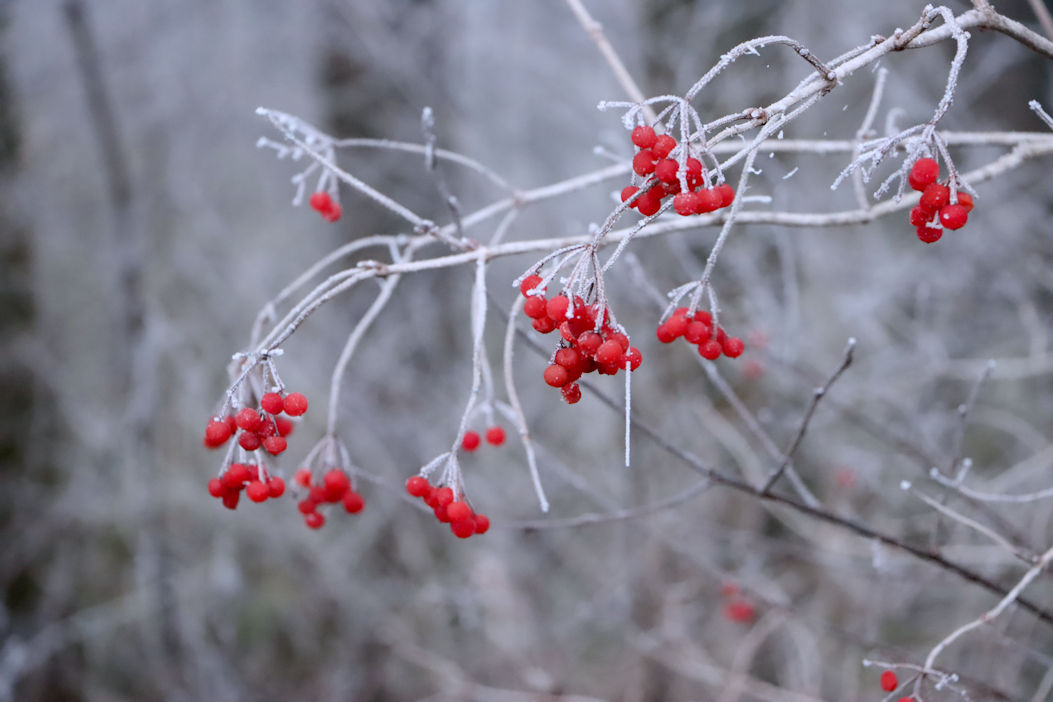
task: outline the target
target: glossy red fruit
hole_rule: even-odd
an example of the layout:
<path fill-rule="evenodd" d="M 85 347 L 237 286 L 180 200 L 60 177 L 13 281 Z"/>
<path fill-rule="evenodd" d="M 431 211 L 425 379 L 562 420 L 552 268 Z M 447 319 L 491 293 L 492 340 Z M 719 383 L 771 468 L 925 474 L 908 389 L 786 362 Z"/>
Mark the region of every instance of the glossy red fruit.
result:
<path fill-rule="evenodd" d="M 652 127 L 644 125 L 636 126 L 632 131 L 631 138 L 633 144 L 642 149 L 647 149 L 654 145 L 657 135 Z"/>
<path fill-rule="evenodd" d="M 941 208 L 939 212 L 939 219 L 940 223 L 945 229 L 956 230 L 962 227 L 967 223 L 969 210 L 966 206 L 959 204 L 948 204 Z"/>
<path fill-rule="evenodd" d="M 652 188 L 639 197 L 636 202 L 638 211 L 641 215 L 648 216 L 652 216 L 658 213 L 662 205 L 662 198 L 660 190 L 653 186 Z"/>
<path fill-rule="evenodd" d="M 560 322 L 565 320 L 567 310 L 569 306 L 569 301 L 567 297 L 563 295 L 557 295 L 547 301 L 546 308 L 547 316 L 555 322 Z"/>
<path fill-rule="evenodd" d="M 281 477 L 275 476 L 271 476 L 267 482 L 268 491 L 271 498 L 277 498 L 282 496 L 285 491 L 285 482 Z"/>
<path fill-rule="evenodd" d="M 679 165 L 676 160 L 667 158 L 661 160 L 655 165 L 654 174 L 657 179 L 663 183 L 672 184 L 678 182 L 678 176 Z"/>
<path fill-rule="evenodd" d="M 723 353 L 728 357 L 735 358 L 741 355 L 744 350 L 744 343 L 739 337 L 727 337 L 722 344 Z"/>
<path fill-rule="evenodd" d="M 702 214 L 715 211 L 721 207 L 721 196 L 713 189 L 700 189 L 697 194 L 697 213 Z"/>
<path fill-rule="evenodd" d="M 654 145 L 650 148 L 657 159 L 664 159 L 671 153 L 676 146 L 676 141 L 670 135 L 661 135 L 656 138 Z"/>
<path fill-rule="evenodd" d="M 283 401 L 283 406 L 285 413 L 291 416 L 301 416 L 308 410 L 308 400 L 302 393 L 294 392 L 286 396 Z"/>
<path fill-rule="evenodd" d="M 342 501 L 345 509 L 349 514 L 356 514 L 360 512 L 364 509 L 365 503 L 364 498 L 356 492 L 349 490 L 344 496 Z"/>
<path fill-rule="evenodd" d="M 267 485 L 258 480 L 254 480 L 247 485 L 245 489 L 246 494 L 250 500 L 257 503 L 265 501 L 270 495 L 270 491 Z"/>
<path fill-rule="evenodd" d="M 261 440 L 255 433 L 247 432 L 242 432 L 239 437 L 238 440 L 239 445 L 246 451 L 255 451 L 261 446 Z"/>
<path fill-rule="evenodd" d="M 561 387 L 562 397 L 567 404 L 574 404 L 580 401 L 582 395 L 580 387 L 577 383 L 571 383 Z"/>
<path fill-rule="evenodd" d="M 933 213 L 919 205 L 912 208 L 909 216 L 909 220 L 912 226 L 918 227 L 927 225 L 933 218 Z"/>
<path fill-rule="evenodd" d="M 523 309 L 526 316 L 535 319 L 547 316 L 547 300 L 542 296 L 532 296 L 527 298 L 524 304 Z"/>
<path fill-rule="evenodd" d="M 919 191 L 923 191 L 930 185 L 937 181 L 939 174 L 939 166 L 936 160 L 929 158 L 922 158 L 914 163 L 908 176 L 908 181 L 912 189 Z"/>
<path fill-rule="evenodd" d="M 320 529 L 325 523 L 325 516 L 316 511 L 312 511 L 305 514 L 304 519 L 306 526 L 315 530 Z"/>
<path fill-rule="evenodd" d="M 717 186 L 713 189 L 720 198 L 720 208 L 728 207 L 733 203 L 735 195 L 733 187 L 726 183 Z"/>
<path fill-rule="evenodd" d="M 321 213 L 323 213 L 331 209 L 333 204 L 331 196 L 326 192 L 320 191 L 312 194 L 309 199 L 309 204 L 311 208 Z"/>
<path fill-rule="evenodd" d="M 698 346 L 699 354 L 708 360 L 716 360 L 721 355 L 723 351 L 721 343 L 714 339 L 709 339 Z"/>
<path fill-rule="evenodd" d="M 287 447 L 287 443 L 286 439 L 280 436 L 271 436 L 263 440 L 262 444 L 265 451 L 272 455 L 277 455 L 285 451 Z"/>
<path fill-rule="evenodd" d="M 211 448 L 219 447 L 229 439 L 232 433 L 230 427 L 226 421 L 211 420 L 208 424 L 205 431 L 205 445 Z"/>
<path fill-rule="evenodd" d="M 469 518 L 464 520 L 450 520 L 451 524 L 450 523 L 451 532 L 456 536 L 463 539 L 468 538 L 476 533 L 476 523 L 474 519 Z"/>
<path fill-rule="evenodd" d="M 520 287 L 520 291 L 524 296 L 528 296 L 532 290 L 542 283 L 542 279 L 540 275 L 532 274 L 522 280 Z"/>
<path fill-rule="evenodd" d="M 885 691 L 890 692 L 894 690 L 898 687 L 898 679 L 896 673 L 890 670 L 886 670 L 881 674 L 880 681 L 881 688 Z"/>
<path fill-rule="evenodd" d="M 957 192 L 957 204 L 961 205 L 967 209 L 967 211 L 971 211 L 974 207 L 974 201 L 972 196 L 967 193 L 961 192 Z"/>
<path fill-rule="evenodd" d="M 682 216 L 689 216 L 698 212 L 699 204 L 699 198 L 698 193 L 682 193 L 678 194 L 674 197 L 673 206 L 675 211 Z"/>
<path fill-rule="evenodd" d="M 545 382 L 552 387 L 562 387 L 569 381 L 570 375 L 564 367 L 557 364 L 552 364 L 545 369 L 543 376 Z"/>
<path fill-rule="evenodd" d="M 659 158 L 651 149 L 644 149 L 637 153 L 633 158 L 632 163 L 632 167 L 635 173 L 642 176 L 649 175 L 654 172 L 656 163 Z"/>
<path fill-rule="evenodd" d="M 927 211 L 935 212 L 949 203 L 950 191 L 948 187 L 937 183 L 932 183 L 925 188 L 918 204 Z"/>
<path fill-rule="evenodd" d="M 239 411 L 235 417 L 235 421 L 238 427 L 244 431 L 253 432 L 257 431 L 264 421 L 255 410 L 250 408 L 244 408 Z"/>
<path fill-rule="evenodd" d="M 478 433 L 469 429 L 465 433 L 462 439 L 462 449 L 469 452 L 476 450 L 480 444 L 480 437 Z"/>
<path fill-rule="evenodd" d="M 487 442 L 492 445 L 498 446 L 504 443 L 506 438 L 505 431 L 501 426 L 494 426 L 487 429 L 485 436 Z"/>
<path fill-rule="evenodd" d="M 472 518 L 472 511 L 470 507 L 466 502 L 460 501 L 454 501 L 446 507 L 447 514 L 451 522 L 456 522 Z"/>
<path fill-rule="evenodd" d="M 273 415 L 281 413 L 283 410 L 283 400 L 280 394 L 275 392 L 271 392 L 263 395 L 260 401 L 261 408 L 266 412 Z"/>
<path fill-rule="evenodd" d="M 942 228 L 937 228 L 925 226 L 916 227 L 916 232 L 919 239 L 920 240 L 925 243 L 933 243 L 941 238 L 943 232 Z"/>
<path fill-rule="evenodd" d="M 222 480 L 218 478 L 212 478 L 208 483 L 208 491 L 211 496 L 218 498 L 222 497 L 226 493 L 227 489 Z"/>
<path fill-rule="evenodd" d="M 490 519 L 484 514 L 477 514 L 474 519 L 475 523 L 475 533 L 480 535 L 486 533 L 490 526 Z"/>
<path fill-rule="evenodd" d="M 406 487 L 408 494 L 415 497 L 424 497 L 430 492 L 431 487 L 426 478 L 419 476 L 413 476 L 407 480 Z"/>
<path fill-rule="evenodd" d="M 627 186 L 621 191 L 620 198 L 622 202 L 625 202 L 632 198 L 638 191 L 639 193 L 639 188 L 635 186 Z M 635 208 L 637 206 L 635 201 L 629 205 L 631 208 Z"/>

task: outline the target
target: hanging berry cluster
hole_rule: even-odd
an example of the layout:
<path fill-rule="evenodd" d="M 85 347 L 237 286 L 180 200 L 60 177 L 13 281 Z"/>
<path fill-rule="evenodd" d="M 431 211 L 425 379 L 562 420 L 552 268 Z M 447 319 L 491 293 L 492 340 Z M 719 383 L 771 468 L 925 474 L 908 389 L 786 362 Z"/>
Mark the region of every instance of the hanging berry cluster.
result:
<path fill-rule="evenodd" d="M 364 498 L 354 490 L 351 480 L 346 472 L 337 468 L 330 469 L 325 473 L 320 481 L 315 481 L 311 470 L 305 467 L 299 469 L 294 476 L 295 484 L 306 491 L 306 497 L 298 503 L 299 510 L 304 517 L 305 524 L 312 529 L 319 529 L 325 524 L 326 518 L 318 508 L 324 504 L 341 503 L 348 514 L 357 514 L 365 508 Z"/>
<path fill-rule="evenodd" d="M 485 438 L 488 443 L 495 446 L 499 446 L 504 443 L 506 437 L 504 429 L 499 426 L 490 426 L 485 433 Z M 462 448 L 468 452 L 474 452 L 480 445 L 482 440 L 478 432 L 471 430 L 466 431 L 462 440 Z"/>
<path fill-rule="evenodd" d="M 744 343 L 739 337 L 729 337 L 721 327 L 717 326 L 714 334 L 712 316 L 708 311 L 699 310 L 690 316 L 688 307 L 681 307 L 676 309 L 672 316 L 657 327 L 656 336 L 663 343 L 671 343 L 676 339 L 681 337 L 690 344 L 697 346 L 698 353 L 704 358 L 714 361 L 723 354 L 734 359 L 744 352 Z"/>
<path fill-rule="evenodd" d="M 641 215 L 651 216 L 659 211 L 665 198 L 673 195 L 673 208 L 679 214 L 685 216 L 712 212 L 732 204 L 735 194 L 733 189 L 727 182 L 707 188 L 707 175 L 700 160 L 691 156 L 684 160 L 685 178 L 682 184 L 680 176 L 681 162 L 669 156 L 677 149 L 677 141 L 668 135 L 657 135 L 653 127 L 641 125 L 633 129 L 631 139 L 640 150 L 634 156 L 632 166 L 635 173 L 646 179 L 641 187 L 628 186 L 621 191 L 622 203 L 634 198 L 629 206 L 638 210 Z"/>
<path fill-rule="evenodd" d="M 543 291 L 534 292 L 542 282 L 541 276 L 533 274 L 526 277 L 519 287 L 526 299 L 524 313 L 532 319 L 534 329 L 544 334 L 559 329 L 561 337 L 560 346 L 554 354 L 553 363 L 545 369 L 543 377 L 546 384 L 561 389 L 564 400 L 571 405 L 581 399 L 581 390 L 576 381 L 584 374 L 595 371 L 601 374 L 614 375 L 627 367 L 632 372 L 642 363 L 642 353 L 631 345 L 627 336 L 611 326 L 609 312 L 605 309 L 600 323 L 596 311 L 579 297 L 575 298 L 573 311 L 566 295 L 557 295 L 547 300 Z"/>
<path fill-rule="evenodd" d="M 261 397 L 259 410 L 244 406 L 235 414 L 221 418 L 215 417 L 207 424 L 203 444 L 209 448 L 218 448 L 236 434 L 239 446 L 246 451 L 255 451 L 261 449 L 272 455 L 278 455 L 287 449 L 287 441 L 285 437 L 292 433 L 295 425 L 289 418 L 280 416 L 283 412 L 291 417 L 298 417 L 306 412 L 308 405 L 306 397 L 300 393 L 292 393 L 285 396 L 275 392 L 269 392 Z"/>
<path fill-rule="evenodd" d="M 459 538 L 465 539 L 475 535 L 482 535 L 489 529 L 490 521 L 486 514 L 476 514 L 463 495 L 457 501 L 452 487 L 446 486 L 432 486 L 425 477 L 418 475 L 408 479 L 406 485 L 407 493 L 414 497 L 421 498 L 434 512 L 435 516 L 439 522 L 449 524 L 451 532 Z"/>
<path fill-rule="evenodd" d="M 259 503 L 271 498 L 277 498 L 283 495 L 286 487 L 283 479 L 278 476 L 268 476 L 259 466 L 252 464 L 232 463 L 221 477 L 211 479 L 208 484 L 209 495 L 222 500 L 224 506 L 232 510 L 237 509 L 242 489 L 251 501 Z"/>
<path fill-rule="evenodd" d="M 922 193 L 919 204 L 912 209 L 909 216 L 910 223 L 915 226 L 918 238 L 924 243 L 932 243 L 940 239 L 944 229 L 957 230 L 965 225 L 974 206 L 973 199 L 968 193 L 957 191 L 955 202 L 951 203 L 951 192 L 949 186 L 938 182 L 939 174 L 939 163 L 933 158 L 921 158 L 913 164 L 908 179 L 911 188 Z"/>
<path fill-rule="evenodd" d="M 334 202 L 329 193 L 323 191 L 319 191 L 312 194 L 309 200 L 310 207 L 318 212 L 327 222 L 335 222 L 339 220 L 342 213 L 342 209 L 339 203 Z"/>

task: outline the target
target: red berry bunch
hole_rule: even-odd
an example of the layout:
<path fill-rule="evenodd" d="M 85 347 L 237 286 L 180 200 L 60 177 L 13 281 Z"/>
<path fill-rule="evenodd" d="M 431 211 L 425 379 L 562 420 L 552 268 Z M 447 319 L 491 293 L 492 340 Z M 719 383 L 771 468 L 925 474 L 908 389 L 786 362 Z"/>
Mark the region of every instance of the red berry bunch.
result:
<path fill-rule="evenodd" d="M 490 426 L 485 433 L 485 438 L 488 443 L 495 446 L 499 446 L 504 443 L 506 436 L 504 429 L 499 426 Z M 478 433 L 469 429 L 465 434 L 462 440 L 462 447 L 465 451 L 470 452 L 475 451 L 480 445 L 482 439 Z"/>
<path fill-rule="evenodd" d="M 277 476 L 267 476 L 261 473 L 258 466 L 250 464 L 232 463 L 221 477 L 211 479 L 208 484 L 209 494 L 222 500 L 224 506 L 232 510 L 237 508 L 242 489 L 251 501 L 259 503 L 271 498 L 277 498 L 285 493 L 285 481 Z"/>
<path fill-rule="evenodd" d="M 630 205 L 642 215 L 651 216 L 659 211 L 665 198 L 672 196 L 674 211 L 683 216 L 707 213 L 728 206 L 733 202 L 735 194 L 733 189 L 727 182 L 711 188 L 706 186 L 707 180 L 701 160 L 690 156 L 685 162 L 687 190 L 683 191 L 679 176 L 680 162 L 668 156 L 677 148 L 677 141 L 668 135 L 657 135 L 653 127 L 641 125 L 634 128 L 631 136 L 633 143 L 640 149 L 633 158 L 632 165 L 635 173 L 646 178 L 642 187 L 628 186 L 621 191 L 621 202 L 626 202 L 644 190 Z"/>
<path fill-rule="evenodd" d="M 294 476 L 294 482 L 307 491 L 306 497 L 298 503 L 299 510 L 304 516 L 305 524 L 312 529 L 320 529 L 325 523 L 325 516 L 319 511 L 319 507 L 324 504 L 342 503 L 345 510 L 350 514 L 356 514 L 362 511 L 365 505 L 364 497 L 354 490 L 350 477 L 345 471 L 338 468 L 327 470 L 320 481 L 314 481 L 311 469 L 301 467 Z"/>
<path fill-rule="evenodd" d="M 438 521 L 449 524 L 451 532 L 459 538 L 465 539 L 475 535 L 482 535 L 489 529 L 490 521 L 486 515 L 476 513 L 462 495 L 456 500 L 453 488 L 446 486 L 432 486 L 425 477 L 418 475 L 407 479 L 406 490 L 411 496 L 421 498 L 433 510 Z"/>
<path fill-rule="evenodd" d="M 955 203 L 950 202 L 951 193 L 949 187 L 938 182 L 939 174 L 939 166 L 937 160 L 930 158 L 921 158 L 913 164 L 908 179 L 911 188 L 922 193 L 919 204 L 912 209 L 909 216 L 910 223 L 915 226 L 918 238 L 925 243 L 932 243 L 940 239 L 944 229 L 957 230 L 965 225 L 974 206 L 973 199 L 969 194 L 959 191 Z"/>
<path fill-rule="evenodd" d="M 342 213 L 342 209 L 340 205 L 333 201 L 329 193 L 323 191 L 319 191 L 312 194 L 309 199 L 309 203 L 311 208 L 319 212 L 323 219 L 329 222 L 335 222 L 340 219 Z"/>
<path fill-rule="evenodd" d="M 300 393 L 291 393 L 284 397 L 275 391 L 261 396 L 259 410 L 244 406 L 235 414 L 222 419 L 213 418 L 206 427 L 203 443 L 207 448 L 218 448 L 237 433 L 237 442 L 245 451 L 254 451 L 261 448 L 271 455 L 277 455 L 285 451 L 287 446 L 286 436 L 292 433 L 295 424 L 289 418 L 280 416 L 283 412 L 290 416 L 300 416 L 306 412 L 308 404 L 306 397 Z"/>
<path fill-rule="evenodd" d="M 688 316 L 689 308 L 679 307 L 671 317 L 657 327 L 656 336 L 663 343 L 670 343 L 680 337 L 692 345 L 697 345 L 698 353 L 707 360 L 717 360 L 722 354 L 734 359 L 744 352 L 744 343 L 739 337 L 729 337 L 719 325 L 714 332 L 712 314 L 703 310 L 696 311 L 693 316 Z"/>
<path fill-rule="evenodd" d="M 569 299 L 561 294 L 548 299 L 543 294 L 529 294 L 542 283 L 541 277 L 535 274 L 528 276 L 521 282 L 520 290 L 527 298 L 524 308 L 526 315 L 533 319 L 534 329 L 544 334 L 558 329 L 561 336 L 560 346 L 554 354 L 553 363 L 546 368 L 543 376 L 546 384 L 561 389 L 564 400 L 570 405 L 580 400 L 581 392 L 576 381 L 585 373 L 596 371 L 601 374 L 614 375 L 628 365 L 630 371 L 636 370 L 642 362 L 642 352 L 630 345 L 628 336 L 609 325 L 609 312 L 604 309 L 602 321 L 599 325 L 597 311 L 576 296 L 572 312 Z"/>

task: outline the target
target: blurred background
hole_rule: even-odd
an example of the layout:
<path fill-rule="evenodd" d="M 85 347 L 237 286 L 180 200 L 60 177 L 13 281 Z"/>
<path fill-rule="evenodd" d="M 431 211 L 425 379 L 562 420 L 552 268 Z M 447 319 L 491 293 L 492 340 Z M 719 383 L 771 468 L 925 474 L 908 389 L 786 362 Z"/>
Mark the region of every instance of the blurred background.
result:
<path fill-rule="evenodd" d="M 340 434 L 363 472 L 364 513 L 333 514 L 320 532 L 306 530 L 291 498 L 229 512 L 205 492 L 221 457 L 201 448 L 202 428 L 227 385 L 226 363 L 244 345 L 259 306 L 330 249 L 363 235 L 404 231 L 401 220 L 346 191 L 341 222 L 328 225 L 305 206 L 292 207 L 294 165 L 254 146 L 260 136 L 280 138 L 253 110 L 260 105 L 294 113 L 335 135 L 421 141 L 420 111 L 433 107 L 439 145 L 477 158 L 523 189 L 599 169 L 633 152 L 617 114 L 595 110 L 599 100 L 626 98 L 565 3 L 455 0 L 252 0 L 0 1 L 0 393 L 0 700 L 879 700 L 878 671 L 863 659 L 920 664 L 937 641 L 995 604 L 994 595 L 941 569 L 832 525 L 716 487 L 670 509 L 578 527 L 557 520 L 643 507 L 694 489 L 699 476 L 638 432 L 630 470 L 622 465 L 622 417 L 590 395 L 571 408 L 540 382 L 545 359 L 520 345 L 514 369 L 553 508 L 541 515 L 513 428 L 504 447 L 485 446 L 462 461 L 473 501 L 494 520 L 491 533 L 462 543 L 403 496 L 404 480 L 450 444 L 470 383 L 469 269 L 439 270 L 408 276 L 367 338 L 345 380 Z M 742 225 L 725 250 L 715 278 L 726 328 L 747 340 L 747 354 L 707 375 L 687 346 L 662 347 L 653 336 L 660 312 L 651 295 L 698 277 L 716 230 L 704 229 L 638 241 L 608 279 L 613 305 L 646 359 L 634 377 L 633 410 L 668 441 L 722 471 L 758 482 L 774 463 L 758 429 L 781 450 L 789 444 L 815 387 L 836 368 L 848 337 L 858 339 L 855 362 L 819 407 L 794 464 L 826 510 L 943 555 L 1007 587 L 1027 569 L 1002 547 L 934 511 L 898 486 L 906 480 L 1033 553 L 1053 542 L 1051 500 L 1006 504 L 968 501 L 925 477 L 970 456 L 974 489 L 1015 495 L 1050 487 L 1053 456 L 1053 203 L 1048 156 L 983 184 L 968 226 L 931 246 L 920 245 L 902 212 L 865 226 L 816 229 Z M 923 2 L 843 3 L 836 0 L 759 0 L 741 3 L 619 0 L 586 3 L 647 95 L 683 92 L 735 43 L 758 35 L 787 33 L 825 59 L 917 21 Z M 1042 701 L 1053 698 L 1053 627 L 1014 609 L 946 650 L 936 667 L 958 673 L 962 682 L 927 699 Z M 975 31 L 946 130 L 988 132 L 1048 130 L 1026 106 L 1031 98 L 1053 108 L 1051 63 L 1002 35 Z M 376 293 L 364 287 L 317 313 L 287 344 L 278 365 L 287 384 L 313 401 L 281 464 L 287 478 L 323 431 L 329 375 L 344 339 Z M 855 207 L 851 184 L 829 191 L 846 155 L 761 154 L 754 189 L 777 210 L 821 212 Z M 783 95 L 811 69 L 786 49 L 770 49 L 739 63 L 695 102 L 705 119 L 769 102 Z M 927 120 L 942 94 L 953 44 L 883 59 L 890 75 L 877 126 L 896 108 L 900 126 Z M 433 180 L 415 155 L 349 149 L 342 167 L 426 216 L 448 222 Z M 621 179 L 523 210 L 509 239 L 579 235 L 608 214 Z M 875 75 L 864 69 L 787 130 L 787 138 L 852 139 L 866 109 Z M 488 276 L 495 300 L 507 310 L 532 256 L 494 262 Z M 502 196 L 476 175 L 443 167 L 466 213 Z M 952 151 L 963 171 L 983 165 L 1007 150 L 988 146 Z M 1006 0 L 997 9 L 1041 32 L 1032 3 Z M 1026 592 L 1034 603 L 1053 610 L 1053 578 L 1046 572 Z M 487 334 L 490 360 L 499 364 L 504 321 L 493 309 Z M 958 416 L 990 358 L 998 361 L 963 425 Z M 621 377 L 595 383 L 620 403 Z M 754 421 L 744 421 L 720 386 L 733 390 Z"/>

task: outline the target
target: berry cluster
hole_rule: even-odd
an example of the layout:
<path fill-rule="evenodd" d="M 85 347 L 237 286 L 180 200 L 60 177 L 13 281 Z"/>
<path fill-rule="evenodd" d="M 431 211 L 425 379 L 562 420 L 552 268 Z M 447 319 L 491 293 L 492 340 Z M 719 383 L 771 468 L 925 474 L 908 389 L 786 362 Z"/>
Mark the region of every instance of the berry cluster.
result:
<path fill-rule="evenodd" d="M 277 455 L 285 451 L 287 447 L 286 437 L 293 432 L 294 424 L 289 418 L 280 416 L 283 412 L 291 417 L 301 416 L 306 412 L 308 405 L 306 397 L 300 393 L 292 393 L 283 397 L 277 392 L 268 392 L 261 397 L 259 411 L 250 407 L 244 407 L 235 414 L 222 418 L 214 418 L 207 424 L 203 444 L 209 448 L 218 448 L 241 430 L 237 440 L 242 449 L 250 452 L 261 448 L 271 455 Z"/>
<path fill-rule="evenodd" d="M 314 482 L 310 468 L 300 468 L 294 476 L 294 483 L 307 490 L 307 496 L 298 503 L 299 510 L 304 516 L 305 524 L 312 529 L 320 529 L 325 523 L 325 517 L 318 509 L 320 505 L 328 503 L 342 503 L 348 514 L 356 514 L 362 511 L 365 505 L 364 498 L 354 490 L 349 476 L 345 471 L 335 468 L 328 470 L 320 481 Z"/>
<path fill-rule="evenodd" d="M 495 446 L 499 446 L 504 443 L 506 436 L 504 429 L 499 426 L 492 426 L 487 429 L 485 433 L 485 438 L 488 443 Z M 480 446 L 481 440 L 479 433 L 471 430 L 466 431 L 462 440 L 462 447 L 465 451 L 470 452 L 474 451 Z"/>
<path fill-rule="evenodd" d="M 526 298 L 524 313 L 533 320 L 533 328 L 542 333 L 548 333 L 558 328 L 562 337 L 560 347 L 554 354 L 554 362 L 545 369 L 543 378 L 547 384 L 561 389 L 564 400 L 571 405 L 581 399 L 581 390 L 576 381 L 585 373 L 596 371 L 602 374 L 614 375 L 627 366 L 632 372 L 642 363 L 642 353 L 630 344 L 627 336 L 610 325 L 608 311 L 604 310 L 602 323 L 598 324 L 597 312 L 576 296 L 572 311 L 568 297 L 561 294 L 546 300 L 544 292 L 532 293 L 542 282 L 541 277 L 533 273 L 523 280 L 519 289 Z"/>
<path fill-rule="evenodd" d="M 232 463 L 221 477 L 211 479 L 208 484 L 209 495 L 222 500 L 224 506 L 232 510 L 236 509 L 243 489 L 251 501 L 259 503 L 269 498 L 277 498 L 285 493 L 285 484 L 283 479 L 277 476 L 265 476 L 257 465 Z"/>
<path fill-rule="evenodd" d="M 663 343 L 670 343 L 680 337 L 692 345 L 697 345 L 698 353 L 707 360 L 715 360 L 723 354 L 731 358 L 739 357 L 744 352 L 744 343 L 739 337 L 729 337 L 719 325 L 714 334 L 712 316 L 708 311 L 700 310 L 690 317 L 688 307 L 679 307 L 669 319 L 659 325 L 656 331 L 657 338 Z"/>
<path fill-rule="evenodd" d="M 628 186 L 621 191 L 621 201 L 625 202 L 636 196 L 629 206 L 638 210 L 641 215 L 648 216 L 656 214 L 661 208 L 663 199 L 673 195 L 673 208 L 679 214 L 685 216 L 712 212 L 732 204 L 735 194 L 733 188 L 726 182 L 711 188 L 706 187 L 707 179 L 702 162 L 698 159 L 690 157 L 684 162 L 687 190 L 683 190 L 679 176 L 680 162 L 668 156 L 677 148 L 677 141 L 668 135 L 657 135 L 653 127 L 641 125 L 633 128 L 631 139 L 639 149 L 632 161 L 633 171 L 646 179 L 642 187 Z"/>
<path fill-rule="evenodd" d="M 406 490 L 411 496 L 421 498 L 433 510 L 438 521 L 449 524 L 451 532 L 459 538 L 465 539 L 477 534 L 482 535 L 489 529 L 490 521 L 486 515 L 475 513 L 462 494 L 460 500 L 456 500 L 453 489 L 446 486 L 440 487 L 431 485 L 425 477 L 418 475 L 407 479 Z"/>
<path fill-rule="evenodd" d="M 954 230 L 961 228 L 967 223 L 968 217 L 974 206 L 973 199 L 968 193 L 958 191 L 956 201 L 952 204 L 950 188 L 946 185 L 939 183 L 939 166 L 937 160 L 930 158 L 921 158 L 913 164 L 908 179 L 911 188 L 922 193 L 918 205 L 911 210 L 909 217 L 910 224 L 915 226 L 918 238 L 924 243 L 932 243 L 940 239 L 944 228 Z"/>
<path fill-rule="evenodd" d="M 342 209 L 340 205 L 333 201 L 329 193 L 323 191 L 319 191 L 312 194 L 309 199 L 309 203 L 311 208 L 319 212 L 323 219 L 329 222 L 335 222 L 340 219 L 342 213 Z"/>

